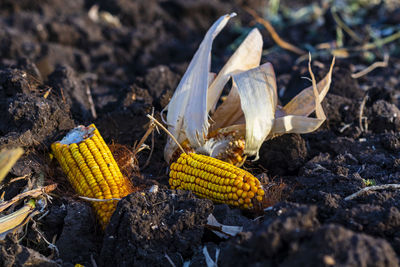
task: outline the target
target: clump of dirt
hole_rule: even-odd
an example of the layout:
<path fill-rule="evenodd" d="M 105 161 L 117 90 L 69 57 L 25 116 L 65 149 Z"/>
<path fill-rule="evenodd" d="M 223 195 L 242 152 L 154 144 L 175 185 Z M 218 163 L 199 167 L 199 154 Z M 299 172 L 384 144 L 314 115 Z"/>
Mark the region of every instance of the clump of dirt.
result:
<path fill-rule="evenodd" d="M 53 73 L 50 74 L 48 78 L 49 79 L 48 83 L 53 89 L 55 94 L 62 97 L 63 100 L 70 106 L 73 117 L 81 121 L 86 121 L 93 118 L 92 107 L 94 110 L 94 105 L 89 86 L 87 82 L 78 78 L 75 72 L 72 68 L 68 66 L 57 66 Z"/>
<path fill-rule="evenodd" d="M 377 239 L 367 235 L 353 232 L 348 230 L 343 227 L 336 225 L 327 224 L 322 227 L 313 233 L 309 240 L 305 241 L 295 253 L 283 261 L 282 266 L 292 266 L 296 264 L 300 266 L 305 266 L 309 265 L 318 266 L 334 265 L 349 266 L 367 266 L 372 263 L 376 266 L 398 266 L 398 261 L 396 255 L 389 243 L 381 239 Z"/>
<path fill-rule="evenodd" d="M 389 243 L 381 239 L 376 239 L 364 234 L 358 234 L 337 225 L 329 224 L 321 226 L 317 218 L 317 210 L 315 206 L 309 206 L 290 203 L 279 203 L 264 216 L 262 223 L 254 228 L 254 232 L 243 233 L 237 238 L 222 245 L 218 264 L 222 266 L 243 266 L 255 264 L 277 266 L 307 266 L 311 265 L 316 266 L 338 265 L 349 266 L 355 265 L 360 266 L 365 266 L 372 262 L 378 266 L 396 266 L 397 259 L 395 253 Z"/>
<path fill-rule="evenodd" d="M 4 135 L 0 139 L 0 144 L 26 147 L 39 146 L 37 145 L 49 146 L 56 136 L 74 127 L 74 123 L 68 113 L 68 107 L 61 102 L 50 99 L 46 99 L 41 96 L 20 94 L 12 98 L 5 100 L 1 105 L 2 112 L 1 121 L 2 126 L 0 130 Z"/>
<path fill-rule="evenodd" d="M 142 85 L 140 86 L 147 89 L 153 100 L 151 104 L 158 110 L 161 110 L 169 104 L 169 100 L 172 96 L 174 91 L 178 84 L 181 76 L 166 66 L 160 65 L 153 68 L 149 69 L 143 79 L 139 78 L 137 79 L 136 83 Z"/>
<path fill-rule="evenodd" d="M 91 264 L 91 258 L 98 258 L 97 254 L 100 248 L 101 240 L 96 232 L 96 221 L 90 206 L 85 203 L 76 202 L 67 205 L 66 210 L 66 215 L 64 218 L 64 222 L 61 234 L 59 236 L 56 245 L 60 252 L 59 256 L 63 261 L 64 265 L 69 263 L 74 265 L 78 263 L 86 266 Z M 99 233 L 100 229 L 98 229 Z"/>
<path fill-rule="evenodd" d="M 177 264 L 182 265 L 182 259 L 188 259 L 193 253 L 193 249 L 201 244 L 204 228 L 208 215 L 212 212 L 213 206 L 210 200 L 198 199 L 191 192 L 162 190 L 155 193 L 149 192 L 140 192 L 134 193 L 126 197 L 119 202 L 116 210 L 106 230 L 100 257 L 101 266 L 122 265 L 128 266 L 137 265 L 143 265 L 160 266 L 169 264 L 166 254 Z"/>
<path fill-rule="evenodd" d="M 261 165 L 272 175 L 281 175 L 296 172 L 304 163 L 307 157 L 307 152 L 306 145 L 304 139 L 300 135 L 296 134 L 289 134 L 283 136 L 279 138 L 275 138 L 263 144 L 260 150 L 260 155 L 263 159 Z"/>
<path fill-rule="evenodd" d="M 396 132 L 400 131 L 400 110 L 393 104 L 387 102 L 383 100 L 378 100 L 372 105 L 371 112 L 372 119 L 369 123 L 371 129 L 375 132 L 396 131 Z"/>
<path fill-rule="evenodd" d="M 40 145 L 49 146 L 54 137 L 71 128 L 75 125 L 69 113 L 69 106 L 56 97 L 44 97 L 36 88 L 36 84 L 29 80 L 28 76 L 25 72 L 7 68 L 0 72 L 0 95 L 2 95 L 0 106 L 1 113 L 0 118 L 0 146 L 10 145 L 14 146 L 18 145 L 26 148 Z"/>

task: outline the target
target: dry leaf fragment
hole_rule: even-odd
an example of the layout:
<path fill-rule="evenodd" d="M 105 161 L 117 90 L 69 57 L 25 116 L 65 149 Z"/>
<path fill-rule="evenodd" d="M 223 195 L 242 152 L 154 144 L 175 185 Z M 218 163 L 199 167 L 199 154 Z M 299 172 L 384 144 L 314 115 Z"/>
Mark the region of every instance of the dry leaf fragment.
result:
<path fill-rule="evenodd" d="M 206 246 L 204 246 L 203 249 L 203 254 L 205 257 L 205 259 L 207 267 L 218 267 L 218 260 L 220 252 L 220 249 L 218 248 L 216 248 L 215 257 L 215 261 L 213 260 L 209 254 L 208 250 Z"/>
<path fill-rule="evenodd" d="M 212 230 L 218 237 L 222 238 L 227 239 L 231 237 L 235 236 L 239 233 L 243 231 L 243 227 L 241 226 L 234 226 L 224 225 L 218 222 L 216 218 L 215 218 L 213 214 L 210 214 L 207 219 L 207 225 L 205 226 L 209 226 L 213 227 L 218 228 L 218 232 L 217 230 Z"/>
<path fill-rule="evenodd" d="M 0 234 L 1 236 L 9 231 L 14 229 L 24 223 L 24 222 L 32 212 L 35 207 L 35 203 L 32 199 L 31 201 L 27 202 L 23 207 L 16 211 L 8 215 L 4 216 L 0 218 Z"/>
<path fill-rule="evenodd" d="M 13 204 L 20 200 L 24 199 L 24 198 L 29 196 L 33 198 L 35 198 L 40 196 L 43 194 L 48 193 L 54 190 L 57 186 L 57 184 L 52 184 L 43 187 L 39 187 L 35 189 L 24 192 L 18 195 L 7 201 L 1 202 L 0 205 L 0 212 L 2 212 Z"/>
<path fill-rule="evenodd" d="M 0 153 L 0 184 L 2 181 L 6 176 L 10 170 L 23 153 L 24 152 L 22 148 L 16 148 L 12 149 L 3 149 Z"/>

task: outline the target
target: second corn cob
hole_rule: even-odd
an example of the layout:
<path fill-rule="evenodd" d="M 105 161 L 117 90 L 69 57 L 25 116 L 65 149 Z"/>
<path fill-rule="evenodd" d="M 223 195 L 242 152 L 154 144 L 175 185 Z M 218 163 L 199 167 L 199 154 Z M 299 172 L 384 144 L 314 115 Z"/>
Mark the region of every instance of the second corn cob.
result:
<path fill-rule="evenodd" d="M 53 143 L 51 147 L 54 154 L 68 178 L 74 189 L 79 195 L 91 198 L 102 199 L 122 198 L 133 191 L 132 184 L 122 174 L 108 147 L 104 141 L 96 127 L 93 124 L 87 127 L 79 126 L 72 130 L 65 138 L 58 142 Z M 103 228 L 107 225 L 110 218 L 116 207 L 116 201 L 107 201 L 105 202 L 91 202 L 94 208 L 97 216 Z"/>
<path fill-rule="evenodd" d="M 258 179 L 248 172 L 233 165 L 211 157 L 199 154 L 191 153 L 182 153 L 176 162 L 172 163 L 170 167 L 170 175 L 169 183 L 172 189 L 177 189 L 190 190 L 200 197 L 208 198 L 217 203 L 224 203 L 233 206 L 238 206 L 245 209 L 252 208 L 256 202 L 262 203 L 264 192 Z"/>

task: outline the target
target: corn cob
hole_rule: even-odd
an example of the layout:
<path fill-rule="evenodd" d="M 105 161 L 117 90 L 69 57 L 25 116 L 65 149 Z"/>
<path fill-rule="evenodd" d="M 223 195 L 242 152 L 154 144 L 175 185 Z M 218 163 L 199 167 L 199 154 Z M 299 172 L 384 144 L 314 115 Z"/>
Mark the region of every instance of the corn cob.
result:
<path fill-rule="evenodd" d="M 172 163 L 170 167 L 169 179 L 169 183 L 172 189 L 192 190 L 197 195 L 201 197 L 210 199 L 217 203 L 224 203 L 233 206 L 237 206 L 246 209 L 252 208 L 256 202 L 262 203 L 264 192 L 258 179 L 248 172 L 233 165 L 211 157 L 199 154 L 191 153 L 182 153 L 176 162 Z"/>
<path fill-rule="evenodd" d="M 121 198 L 127 195 L 133 191 L 133 187 L 129 180 L 124 177 L 121 172 L 109 149 L 94 124 L 92 124 L 87 127 L 79 126 L 74 129 L 64 138 L 60 141 L 53 143 L 51 147 L 54 155 L 60 164 L 69 181 L 77 193 L 81 196 L 99 199 L 104 199 Z M 105 202 L 91 202 L 94 208 L 97 216 L 103 228 L 108 224 L 110 218 L 116 207 L 117 201 L 107 201 Z"/>

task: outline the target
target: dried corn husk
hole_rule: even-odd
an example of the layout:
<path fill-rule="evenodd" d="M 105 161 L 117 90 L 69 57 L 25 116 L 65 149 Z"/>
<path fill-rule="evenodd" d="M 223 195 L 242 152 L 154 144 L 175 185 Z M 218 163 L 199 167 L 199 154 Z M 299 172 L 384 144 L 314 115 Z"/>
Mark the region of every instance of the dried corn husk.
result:
<path fill-rule="evenodd" d="M 204 138 L 207 134 L 208 128 L 209 127 L 207 109 L 207 100 L 208 80 L 210 69 L 212 41 L 225 26 L 229 19 L 237 14 L 233 13 L 221 17 L 214 23 L 208 31 L 198 50 L 196 52 L 167 107 L 168 111 L 167 117 L 168 129 L 176 138 L 180 142 L 188 138 L 191 144 L 198 146 L 204 144 Z M 166 149 L 167 159 L 175 151 L 176 145 L 170 138 L 167 143 Z M 184 131 L 181 130 L 184 126 Z"/>
<path fill-rule="evenodd" d="M 308 133 L 314 131 L 319 128 L 326 118 L 321 103 L 328 91 L 330 86 L 333 68 L 335 60 L 333 59 L 329 71 L 323 79 L 318 84 L 310 86 L 302 91 L 287 104 L 282 108 L 277 107 L 273 121 L 273 125 L 265 140 L 271 139 L 273 137 L 281 134 L 290 133 Z M 221 132 L 228 132 L 236 130 L 241 133 L 247 128 L 248 120 L 246 120 L 246 124 L 239 124 L 243 119 L 243 115 L 235 121 L 237 122 L 232 122 L 233 126 L 219 125 L 222 127 L 227 126 L 219 131 Z M 275 96 L 276 94 L 276 87 L 270 86 L 276 83 L 271 79 L 270 81 L 264 80 L 264 88 L 270 88 Z M 238 114 L 239 110 L 230 110 L 226 108 L 231 113 L 225 112 L 223 115 L 219 114 L 220 117 L 225 116 L 229 117 L 232 113 Z M 310 75 L 315 82 L 314 74 L 311 69 L 310 65 L 309 67 Z M 306 117 L 315 111 L 316 113 L 316 118 Z M 273 77 L 273 69 L 269 69 L 268 77 Z M 214 116 L 213 120 L 219 120 L 219 117 Z M 249 108 L 241 106 L 243 110 Z M 253 72 L 258 70 L 249 70 Z M 276 103 L 275 100 L 270 103 Z M 218 112 L 218 108 L 215 114 L 215 116 Z M 219 106 L 222 108 L 223 105 Z M 228 97 L 226 101 L 230 98 Z"/>
<path fill-rule="evenodd" d="M 309 63 L 309 69 L 312 80 L 312 85 L 301 92 L 282 108 L 278 104 L 276 77 L 272 66 L 269 62 L 259 66 L 262 49 L 262 37 L 257 29 L 252 30 L 247 37 L 212 82 L 209 73 L 209 66 L 205 62 L 210 60 L 210 54 L 213 38 L 222 28 L 232 15 L 224 15 L 209 30 L 188 68 L 168 106 L 167 122 L 170 131 L 180 143 L 186 140 L 195 151 L 213 156 L 219 155 L 230 144 L 229 138 L 213 138 L 209 133 L 233 134 L 238 137 L 245 139 L 244 153 L 248 155 L 255 155 L 258 160 L 258 152 L 263 142 L 275 136 L 287 133 L 307 133 L 316 130 L 326 119 L 321 102 L 329 90 L 334 62 L 333 60 L 328 74 L 317 85 Z M 232 76 L 232 89 L 223 103 L 216 108 L 222 90 Z M 169 139 L 164 152 L 165 159 L 169 162 L 177 147 L 173 141 Z M 306 117 L 315 111 L 316 118 Z M 206 118 L 211 115 L 210 121 Z"/>
<path fill-rule="evenodd" d="M 249 155 L 256 155 L 256 159 L 258 159 L 258 153 L 259 149 L 272 128 L 277 101 L 277 97 L 275 75 L 271 63 L 266 63 L 266 64 L 242 73 L 233 76 L 233 81 L 237 86 L 241 104 L 241 108 L 244 114 L 246 122 L 246 131 L 245 135 L 246 145 L 244 152 Z"/>
<path fill-rule="evenodd" d="M 226 84 L 229 80 L 232 74 L 235 74 L 258 66 L 260 63 L 262 51 L 262 37 L 258 29 L 253 29 L 248 35 L 242 43 L 218 74 L 218 75 L 208 89 L 207 108 L 207 112 L 211 111 L 214 112 L 217 103 L 223 89 Z"/>

